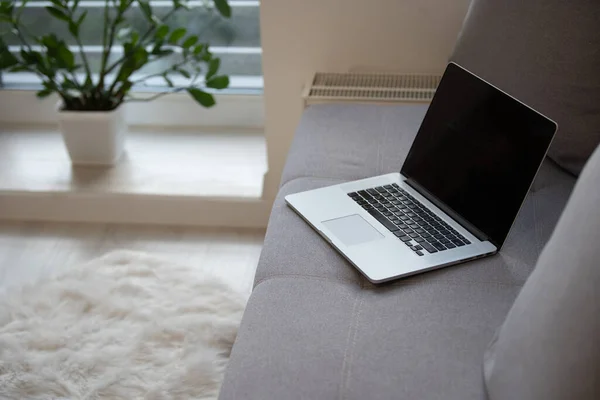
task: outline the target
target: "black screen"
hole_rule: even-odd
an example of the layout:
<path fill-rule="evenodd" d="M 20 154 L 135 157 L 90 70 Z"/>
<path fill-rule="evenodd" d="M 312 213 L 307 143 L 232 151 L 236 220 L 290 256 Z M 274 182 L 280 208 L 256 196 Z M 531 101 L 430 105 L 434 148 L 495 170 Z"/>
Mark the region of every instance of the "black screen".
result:
<path fill-rule="evenodd" d="M 465 220 L 487 236 L 491 242 L 500 249 L 508 233 L 550 144 L 556 129 L 555 123 L 456 65 L 449 64 L 433 99 L 402 169 L 402 174 L 418 187 L 425 190 L 424 194 L 460 221 Z"/>

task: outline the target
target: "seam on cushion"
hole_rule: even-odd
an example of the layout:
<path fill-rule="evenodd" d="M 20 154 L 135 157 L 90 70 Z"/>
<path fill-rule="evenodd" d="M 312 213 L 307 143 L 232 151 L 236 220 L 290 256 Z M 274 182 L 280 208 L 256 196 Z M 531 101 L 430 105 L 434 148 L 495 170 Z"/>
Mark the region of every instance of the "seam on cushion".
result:
<path fill-rule="evenodd" d="M 350 378 L 351 364 L 352 364 L 358 328 L 358 323 L 364 299 L 360 292 L 358 292 L 353 306 L 352 315 L 352 319 L 348 331 L 346 343 L 346 348 L 344 354 L 341 371 L 341 377 L 339 396 L 338 395 L 339 400 L 343 400 L 349 384 Z"/>
<path fill-rule="evenodd" d="M 313 275 L 291 274 L 276 274 L 261 279 L 255 283 L 253 290 L 261 283 L 274 279 L 297 278 L 301 278 L 311 280 L 315 280 L 344 285 L 357 285 L 360 289 L 372 291 L 375 290 L 380 290 L 392 287 L 413 286 L 418 284 L 435 285 L 487 285 L 513 287 L 522 287 L 525 283 L 507 283 L 491 281 L 460 280 L 428 281 L 426 279 L 418 280 L 409 280 L 403 281 L 401 280 L 392 284 L 383 284 L 378 286 L 373 284 L 368 283 L 363 280 L 357 282 L 332 279 Z"/>
<path fill-rule="evenodd" d="M 272 275 L 261 279 L 254 284 L 253 290 L 257 288 L 261 283 L 271 280 L 275 279 L 296 278 L 301 278 L 310 280 L 314 280 L 345 285 L 356 285 L 361 288 L 363 287 L 362 282 L 357 282 L 337 280 L 318 276 L 313 275 L 291 274 L 278 274 L 276 275 Z"/>

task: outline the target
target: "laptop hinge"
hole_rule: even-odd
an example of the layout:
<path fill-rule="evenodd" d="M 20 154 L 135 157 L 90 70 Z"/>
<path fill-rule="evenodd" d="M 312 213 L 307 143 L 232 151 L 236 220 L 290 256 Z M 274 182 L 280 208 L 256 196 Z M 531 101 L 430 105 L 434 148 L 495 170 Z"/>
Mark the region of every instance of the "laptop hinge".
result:
<path fill-rule="evenodd" d="M 482 241 L 489 241 L 493 244 L 496 245 L 484 233 L 471 224 L 465 219 L 444 204 L 432 195 L 424 188 L 414 181 L 415 180 L 405 178 L 405 182 L 418 192 L 420 194 L 449 216 L 455 221 L 477 238 Z"/>

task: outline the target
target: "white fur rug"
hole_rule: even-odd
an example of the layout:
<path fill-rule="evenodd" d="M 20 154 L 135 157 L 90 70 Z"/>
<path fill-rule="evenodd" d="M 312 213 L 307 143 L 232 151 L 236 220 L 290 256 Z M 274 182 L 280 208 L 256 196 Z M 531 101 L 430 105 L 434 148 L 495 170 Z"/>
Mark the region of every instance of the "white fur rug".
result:
<path fill-rule="evenodd" d="M 128 252 L 116 252 L 54 277 L 12 292 L 0 299 L 0 399 L 143 399 L 147 400 L 186 399 L 214 399 L 218 394 L 224 371 L 246 302 L 246 296 L 236 292 L 220 280 L 192 267 L 179 266 L 144 254 Z"/>

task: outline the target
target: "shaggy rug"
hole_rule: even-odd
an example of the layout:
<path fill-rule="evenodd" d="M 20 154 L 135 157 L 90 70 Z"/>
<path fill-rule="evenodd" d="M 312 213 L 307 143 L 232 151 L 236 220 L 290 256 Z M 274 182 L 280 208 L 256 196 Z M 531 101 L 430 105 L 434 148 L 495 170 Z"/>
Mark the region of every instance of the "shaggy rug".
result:
<path fill-rule="evenodd" d="M 222 281 L 195 268 L 176 265 L 144 254 L 129 252 L 117 252 L 61 274 L 9 293 L 0 299 L 0 399 L 143 399 L 147 400 L 204 399 L 216 398 L 247 299 Z"/>

